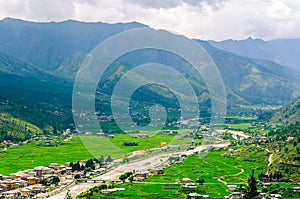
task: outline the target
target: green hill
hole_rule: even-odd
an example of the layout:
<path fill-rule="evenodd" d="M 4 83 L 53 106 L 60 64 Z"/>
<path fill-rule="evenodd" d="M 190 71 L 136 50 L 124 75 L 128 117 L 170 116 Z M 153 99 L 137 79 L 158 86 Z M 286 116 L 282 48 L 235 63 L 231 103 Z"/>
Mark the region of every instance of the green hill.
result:
<path fill-rule="evenodd" d="M 61 129 L 72 123 L 70 109 L 71 111 L 71 99 L 72 83 L 62 78 L 57 77 L 48 72 L 46 72 L 28 63 L 14 57 L 4 54 L 0 52 L 0 88 L 1 92 L 0 99 L 0 113 L 8 113 L 13 117 L 27 121 L 41 128 L 47 128 L 57 126 Z"/>
<path fill-rule="evenodd" d="M 274 112 L 272 119 L 274 121 L 284 122 L 288 124 L 291 124 L 296 122 L 300 122 L 300 97 L 294 101 L 294 102 L 289 105 L 282 108 Z"/>
<path fill-rule="evenodd" d="M 29 62 L 38 67 L 50 71 L 60 71 L 57 73 L 67 72 L 66 68 L 78 68 L 81 62 L 81 57 L 86 55 L 89 52 L 100 42 L 112 35 L 126 30 L 146 26 L 135 22 L 131 23 L 118 23 L 114 24 L 98 23 L 85 23 L 71 20 L 60 22 L 39 23 L 10 18 L 6 18 L 0 21 L 0 51 L 2 51 L 13 56 Z M 74 61 L 79 58 L 79 62 Z"/>
<path fill-rule="evenodd" d="M 224 84 L 234 92 L 238 96 L 248 102 L 248 104 L 259 104 L 280 105 L 289 103 L 299 95 L 299 85 L 296 80 L 287 75 L 296 73 L 293 69 L 280 65 L 270 61 L 263 61 L 240 56 L 223 50 L 218 49 L 209 44 L 208 42 L 198 41 L 207 51 L 217 65 L 223 78 Z"/>
<path fill-rule="evenodd" d="M 299 181 L 300 175 L 299 171 L 300 163 L 300 123 L 299 122 L 282 128 L 275 131 L 271 131 L 269 134 L 270 137 L 274 138 L 275 141 L 278 141 L 270 149 L 274 151 L 273 162 L 270 167 L 270 171 L 274 173 L 274 172 L 279 171 L 283 174 L 283 181 L 287 180 L 296 182 Z"/>
<path fill-rule="evenodd" d="M 40 134 L 42 132 L 41 129 L 34 125 L 19 119 L 11 117 L 10 115 L 1 113 L 0 116 L 0 142 L 4 140 L 11 140 L 16 142 L 18 141 L 22 141 L 27 140 L 36 134 Z"/>
<path fill-rule="evenodd" d="M 55 22 L 39 23 L 10 18 L 6 18 L 0 21 L 0 50 L 7 54 L 11 55 L 32 64 L 38 68 L 68 79 L 74 77 L 85 56 L 89 52 L 102 41 L 111 36 L 120 32 L 136 28 L 147 27 L 137 22 L 109 24 L 103 23 L 88 23 L 70 20 L 61 22 Z M 293 100 L 299 93 L 298 79 L 297 72 L 290 68 L 275 63 L 270 61 L 263 61 L 237 55 L 230 52 L 213 47 L 210 43 L 216 44 L 216 43 L 197 40 L 208 52 L 219 68 L 228 92 L 228 101 L 234 104 L 261 104 L 278 105 L 287 104 Z M 185 65 L 180 65 L 180 60 L 173 58 L 169 61 L 160 51 L 152 51 L 150 55 L 144 54 L 134 54 L 125 61 L 132 65 L 141 64 L 150 57 L 155 58 L 158 63 L 174 65 L 186 72 Z M 129 64 L 121 62 L 122 66 Z M 7 66 L 2 69 L 7 71 Z"/>
<path fill-rule="evenodd" d="M 0 112 L 10 113 L 14 117 L 22 119 L 43 128 L 56 127 L 60 129 L 72 127 L 72 93 L 73 79 L 85 55 L 93 49 L 100 42 L 112 35 L 122 31 L 146 26 L 138 23 L 119 23 L 115 24 L 89 23 L 74 21 L 39 23 L 7 18 L 0 21 L 0 76 L 1 80 L 0 85 L 1 94 L 0 99 Z M 207 42 L 196 40 L 199 44 L 203 46 L 215 62 L 219 69 L 225 83 L 227 94 L 227 107 L 243 105 L 277 105 L 288 104 L 298 96 L 300 88 L 297 81 L 288 74 L 295 74 L 294 70 L 269 61 L 256 60 L 234 54 L 214 47 Z M 195 74 L 183 60 L 167 54 L 158 50 L 151 50 L 139 53 L 126 54 L 126 57 L 116 60 L 116 67 L 108 71 L 109 81 L 99 85 L 108 99 L 119 77 L 129 69 L 140 64 L 149 63 L 149 57 L 152 62 L 171 66 L 182 73 L 191 83 L 203 107 L 208 110 L 210 105 L 209 92 L 204 81 L 197 79 Z M 165 88 L 151 87 L 144 87 L 136 92 L 133 96 L 135 102 L 147 101 L 151 103 L 155 101 L 167 106 L 175 103 L 173 94 Z M 107 108 L 104 102 L 97 107 Z M 118 70 L 123 67 L 128 69 Z"/>

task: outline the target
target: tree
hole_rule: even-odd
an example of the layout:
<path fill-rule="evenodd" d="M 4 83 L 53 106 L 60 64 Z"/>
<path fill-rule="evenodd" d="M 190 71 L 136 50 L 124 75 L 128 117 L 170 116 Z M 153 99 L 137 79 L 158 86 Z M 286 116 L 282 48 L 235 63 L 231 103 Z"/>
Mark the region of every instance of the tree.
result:
<path fill-rule="evenodd" d="M 131 172 L 127 172 L 123 174 L 118 178 L 122 181 L 125 182 L 126 179 L 130 177 L 133 173 Z M 133 181 L 133 178 L 132 179 Z"/>
<path fill-rule="evenodd" d="M 280 185 L 278 184 L 271 184 L 268 188 L 269 193 L 272 194 L 278 193 L 279 188 L 280 190 Z"/>
<path fill-rule="evenodd" d="M 64 175 L 66 172 L 66 170 L 62 170 L 61 173 L 61 175 Z"/>
<path fill-rule="evenodd" d="M 133 182 L 134 176 L 132 174 L 128 179 L 130 182 L 131 184 Z"/>
<path fill-rule="evenodd" d="M 72 172 L 76 171 L 80 171 L 81 169 L 80 164 L 81 163 L 77 162 L 73 164 L 72 167 Z"/>
<path fill-rule="evenodd" d="M 105 164 L 105 160 L 103 156 L 103 154 L 99 159 L 98 161 L 100 166 L 103 166 Z"/>
<path fill-rule="evenodd" d="M 254 170 L 252 170 L 252 174 L 248 180 L 248 183 L 246 192 L 243 198 L 244 199 L 253 199 L 258 197 L 259 195 L 258 191 L 257 190 L 257 182 L 254 176 Z"/>
<path fill-rule="evenodd" d="M 48 186 L 49 184 L 47 179 L 46 178 L 42 178 L 41 180 L 41 184 L 45 186 Z"/>
<path fill-rule="evenodd" d="M 71 194 L 70 196 L 70 191 L 69 189 L 66 195 L 65 199 L 72 199 Z"/>
<path fill-rule="evenodd" d="M 56 122 L 53 126 L 53 134 L 56 135 L 57 133 L 57 126 Z"/>
<path fill-rule="evenodd" d="M 76 174 L 74 177 L 75 179 L 79 179 L 80 178 L 80 174 Z"/>
<path fill-rule="evenodd" d="M 106 162 L 112 162 L 113 161 L 110 155 L 109 154 L 106 160 Z"/>
<path fill-rule="evenodd" d="M 54 176 L 51 180 L 51 183 L 57 185 L 60 181 L 59 177 L 58 176 Z"/>
<path fill-rule="evenodd" d="M 196 183 L 203 184 L 205 183 L 205 180 L 203 179 L 198 179 L 197 178 Z"/>
<path fill-rule="evenodd" d="M 241 184 L 238 189 L 239 192 L 244 192 L 245 189 L 244 189 L 242 184 Z"/>
<path fill-rule="evenodd" d="M 107 185 L 105 184 L 103 184 L 99 186 L 100 190 L 107 189 Z"/>
<path fill-rule="evenodd" d="M 91 159 L 87 161 L 85 166 L 88 167 L 92 167 L 93 164 L 94 166 L 94 163 L 92 159 Z"/>
<path fill-rule="evenodd" d="M 91 168 L 90 167 L 86 167 L 84 170 L 84 174 L 86 174 L 86 173 L 91 171 Z"/>
<path fill-rule="evenodd" d="M 103 163 L 104 162 L 104 158 L 102 154 L 101 156 L 98 161 L 100 162 L 98 163 Z"/>
<path fill-rule="evenodd" d="M 128 176 L 125 174 L 127 173 L 123 174 L 118 178 L 122 181 L 125 182 L 125 180 L 126 180 Z"/>

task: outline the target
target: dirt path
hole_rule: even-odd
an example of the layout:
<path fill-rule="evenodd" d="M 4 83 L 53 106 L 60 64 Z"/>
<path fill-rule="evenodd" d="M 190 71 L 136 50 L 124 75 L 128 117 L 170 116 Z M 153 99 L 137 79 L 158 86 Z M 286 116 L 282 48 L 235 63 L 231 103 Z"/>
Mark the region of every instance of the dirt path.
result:
<path fill-rule="evenodd" d="M 268 163 L 269 161 L 267 168 L 267 172 L 265 173 L 269 174 L 269 168 L 272 164 L 273 163 L 273 159 L 274 153 L 270 154 L 270 155 L 268 159 Z"/>
<path fill-rule="evenodd" d="M 269 174 L 269 168 L 272 164 L 274 160 L 274 158 L 273 160 L 274 153 L 269 150 L 269 149 L 261 147 L 262 146 L 257 146 L 264 149 L 269 153 L 271 153 L 268 158 L 268 162 L 266 175 L 267 174 Z"/>
<path fill-rule="evenodd" d="M 273 164 L 273 157 L 274 153 L 270 154 L 270 155 L 268 159 L 269 162 L 268 167 L 271 166 L 272 162 Z"/>
<path fill-rule="evenodd" d="M 242 174 L 243 172 L 244 174 L 244 169 L 241 169 L 241 171 L 239 173 L 231 175 L 233 176 L 237 176 Z"/>
<path fill-rule="evenodd" d="M 239 173 L 227 175 L 223 176 L 226 178 L 228 176 L 236 176 L 240 175 L 244 173 L 244 169 L 241 169 L 241 171 Z M 225 185 L 229 184 L 228 183 L 220 178 L 217 180 Z M 235 165 L 234 168 L 237 168 Z"/>

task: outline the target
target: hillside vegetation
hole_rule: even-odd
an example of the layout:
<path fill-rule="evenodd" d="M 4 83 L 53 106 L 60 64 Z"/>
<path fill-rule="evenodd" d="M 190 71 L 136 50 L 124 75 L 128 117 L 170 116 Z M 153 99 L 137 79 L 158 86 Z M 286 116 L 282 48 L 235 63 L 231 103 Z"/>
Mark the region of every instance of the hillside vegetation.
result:
<path fill-rule="evenodd" d="M 0 71 L 0 88 L 1 92 L 0 101 L 0 111 L 29 122 L 43 129 L 56 128 L 60 130 L 67 128 L 74 128 L 72 114 L 72 89 L 74 78 L 82 61 L 87 54 L 102 41 L 117 33 L 139 27 L 145 27 L 145 25 L 137 23 L 121 23 L 115 24 L 93 23 L 87 23 L 75 21 L 68 21 L 53 23 L 36 23 L 15 19 L 7 18 L 0 21 L 0 45 Z M 227 93 L 227 104 L 229 108 L 242 105 L 252 106 L 257 105 L 282 105 L 290 103 L 299 94 L 299 84 L 287 74 L 294 74 L 294 70 L 269 61 L 263 61 L 237 55 L 214 47 L 207 42 L 196 40 L 205 49 L 215 62 L 223 78 Z M 210 99 L 209 91 L 205 83 L 185 60 L 174 54 L 153 49 L 148 49 L 142 52 L 135 52 L 126 54 L 115 61 L 106 73 L 109 77 L 106 82 L 99 82 L 100 93 L 104 95 L 109 100 L 115 85 L 124 73 L 136 66 L 151 62 L 171 66 L 182 74 L 189 81 L 198 97 L 202 110 L 209 117 Z M 168 89 L 156 86 L 146 86 L 136 91 L 132 96 L 133 107 L 143 101 L 147 106 L 156 103 L 169 107 L 177 107 L 173 93 Z M 111 102 L 98 100 L 96 104 L 99 109 L 104 108 L 107 113 L 111 110 L 107 106 Z M 168 81 L 175 81 L 173 77 L 169 77 Z M 189 100 L 189 95 L 184 97 Z"/>
<path fill-rule="evenodd" d="M 268 136 L 273 136 L 277 143 L 278 144 L 271 145 L 271 149 L 275 151 L 274 161 L 271 165 L 271 172 L 279 171 L 283 173 L 283 177 L 282 181 L 298 181 L 300 178 L 300 169 L 299 171 L 300 165 L 300 123 L 298 122 L 294 124 L 280 129 L 276 131 L 271 131 Z"/>
<path fill-rule="evenodd" d="M 275 112 L 272 118 L 273 121 L 283 122 L 289 124 L 295 123 L 300 121 L 300 98 L 297 98 L 294 102 L 287 106 L 280 109 Z"/>
<path fill-rule="evenodd" d="M 0 142 L 4 140 L 18 141 L 22 141 L 27 140 L 33 136 L 35 134 L 39 134 L 41 133 L 41 129 L 32 124 L 16 118 L 14 118 L 9 115 L 1 113 L 0 116 Z"/>

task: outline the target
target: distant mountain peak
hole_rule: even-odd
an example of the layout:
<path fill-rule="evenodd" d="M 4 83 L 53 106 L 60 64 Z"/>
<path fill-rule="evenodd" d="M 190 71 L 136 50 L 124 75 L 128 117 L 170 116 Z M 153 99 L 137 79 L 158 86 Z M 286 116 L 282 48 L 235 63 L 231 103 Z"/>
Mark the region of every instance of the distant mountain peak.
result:
<path fill-rule="evenodd" d="M 18 19 L 10 17 L 6 17 L 1 20 L 0 21 L 7 22 L 26 22 L 24 20 L 20 19 Z"/>
<path fill-rule="evenodd" d="M 258 38 L 254 39 L 251 37 L 249 37 L 245 40 L 227 40 L 219 42 L 212 41 L 210 42 L 214 47 L 237 54 L 239 55 L 256 59 L 268 60 L 273 61 L 279 64 L 291 67 L 296 69 L 300 69 L 300 60 L 299 56 L 300 50 L 300 39 L 280 39 L 267 41 Z"/>
<path fill-rule="evenodd" d="M 95 21 L 81 21 L 72 19 L 68 19 L 60 21 L 39 21 L 39 22 L 22 19 L 9 17 L 6 17 L 1 20 L 0 21 L 10 23 L 14 22 L 14 23 L 18 22 L 29 23 L 36 23 L 43 24 L 58 23 L 56 24 L 63 23 L 70 23 L 74 24 L 78 23 L 85 24 L 99 24 L 114 25 L 119 24 L 119 25 L 123 24 L 124 25 L 129 24 L 139 26 L 149 27 L 147 25 L 134 21 L 126 22 L 108 23 L 107 22 Z"/>

